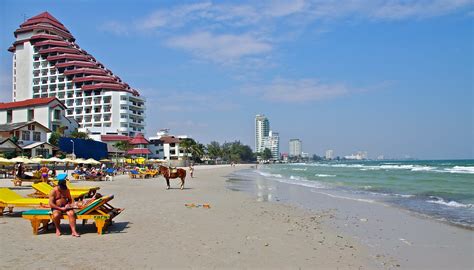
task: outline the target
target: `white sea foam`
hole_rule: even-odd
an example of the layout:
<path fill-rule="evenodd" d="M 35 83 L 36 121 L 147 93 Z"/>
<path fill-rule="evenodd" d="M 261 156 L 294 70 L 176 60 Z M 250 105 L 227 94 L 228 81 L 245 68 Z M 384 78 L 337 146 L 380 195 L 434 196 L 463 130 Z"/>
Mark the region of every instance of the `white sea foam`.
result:
<path fill-rule="evenodd" d="M 306 168 L 292 168 L 293 171 L 305 171 L 308 169 Z"/>
<path fill-rule="evenodd" d="M 303 177 L 297 176 L 295 176 L 291 175 L 290 178 L 292 180 L 306 180 L 307 182 L 307 179 Z"/>
<path fill-rule="evenodd" d="M 322 174 L 315 174 L 316 177 L 335 177 L 336 175 Z"/>
<path fill-rule="evenodd" d="M 265 177 L 281 178 L 284 177 L 280 174 L 275 174 L 259 171 L 258 172 L 259 174 Z"/>
<path fill-rule="evenodd" d="M 343 196 L 331 194 L 329 193 L 323 192 L 317 191 L 319 192 L 313 191 L 314 192 L 326 195 L 330 197 L 342 199 L 358 201 L 363 202 L 369 203 L 373 203 L 377 202 L 373 200 L 367 199 L 356 198 Z"/>
<path fill-rule="evenodd" d="M 474 174 L 474 166 L 455 166 L 452 168 L 446 168 L 444 171 L 451 173 L 459 173 L 470 174 Z"/>
<path fill-rule="evenodd" d="M 452 207 L 461 208 L 471 208 L 472 206 L 472 204 L 464 204 L 454 201 L 450 201 L 448 202 L 441 198 L 437 197 L 431 196 L 432 200 L 427 200 L 427 202 L 432 203 L 448 206 Z"/>
<path fill-rule="evenodd" d="M 425 166 L 416 166 L 412 168 L 411 171 L 432 171 L 436 169 L 437 169 L 437 167 Z"/>

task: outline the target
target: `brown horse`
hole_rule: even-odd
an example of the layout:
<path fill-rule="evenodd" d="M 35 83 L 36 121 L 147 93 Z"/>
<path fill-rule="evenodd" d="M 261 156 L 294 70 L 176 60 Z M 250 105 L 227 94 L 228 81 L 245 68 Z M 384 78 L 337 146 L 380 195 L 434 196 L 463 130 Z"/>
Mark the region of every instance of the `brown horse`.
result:
<path fill-rule="evenodd" d="M 167 189 L 170 189 L 170 186 L 169 179 L 180 178 L 181 180 L 180 190 L 184 188 L 185 179 L 186 177 L 186 170 L 180 168 L 176 169 L 176 172 L 170 172 L 168 167 L 162 166 L 160 164 L 159 169 L 159 173 L 166 179 L 167 185 Z"/>

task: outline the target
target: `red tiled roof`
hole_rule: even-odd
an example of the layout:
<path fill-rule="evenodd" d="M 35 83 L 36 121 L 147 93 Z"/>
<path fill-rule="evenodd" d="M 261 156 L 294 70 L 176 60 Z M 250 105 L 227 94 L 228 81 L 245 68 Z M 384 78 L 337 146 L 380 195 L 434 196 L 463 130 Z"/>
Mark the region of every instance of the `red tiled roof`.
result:
<path fill-rule="evenodd" d="M 79 68 L 77 69 L 64 71 L 64 75 L 68 76 L 69 75 L 80 74 L 85 73 L 83 74 L 101 75 L 107 75 L 107 73 L 105 70 L 97 68 Z"/>
<path fill-rule="evenodd" d="M 51 47 L 51 48 L 39 50 L 40 55 L 41 54 L 44 54 L 53 52 L 66 53 L 74 54 L 78 54 L 82 53 L 77 49 L 75 48 L 63 47 Z"/>
<path fill-rule="evenodd" d="M 59 68 L 72 66 L 85 67 L 96 67 L 97 65 L 96 63 L 84 61 L 68 61 L 70 62 L 58 63 L 54 66 L 57 68 Z"/>
<path fill-rule="evenodd" d="M 21 27 L 38 24 L 41 23 L 45 23 L 50 24 L 61 29 L 62 30 L 69 32 L 64 25 L 60 22 L 48 12 L 44 12 L 40 14 L 30 18 L 19 26 Z"/>
<path fill-rule="evenodd" d="M 128 151 L 127 150 L 127 154 L 135 155 L 144 154 L 142 155 L 151 154 L 151 151 L 149 149 L 143 148 L 134 148 L 136 149 L 132 149 Z"/>
<path fill-rule="evenodd" d="M 36 42 L 35 41 L 34 46 L 41 46 L 48 45 L 64 47 L 68 47 L 70 44 L 69 42 L 58 40 L 45 40 L 43 41 Z"/>
<path fill-rule="evenodd" d="M 41 39 L 56 40 L 62 40 L 62 38 L 60 36 L 47 34 L 41 33 L 43 34 L 38 34 L 34 35 L 29 39 L 32 40 Z"/>
<path fill-rule="evenodd" d="M 91 58 L 85 55 L 81 55 L 73 54 L 65 53 L 67 54 L 63 54 L 52 56 L 48 56 L 47 59 L 49 61 L 53 61 L 63 59 L 81 60 L 87 61 Z"/>
<path fill-rule="evenodd" d="M 55 100 L 56 100 L 62 104 L 62 107 L 66 108 L 65 107 L 56 97 L 50 97 L 46 98 L 37 98 L 14 102 L 0 103 L 0 110 L 11 109 L 16 108 L 27 107 L 31 107 L 43 105 L 46 105 L 50 103 Z"/>
<path fill-rule="evenodd" d="M 127 136 L 123 135 L 101 135 L 101 141 L 105 142 L 114 141 L 129 141 L 131 138 Z"/>
<path fill-rule="evenodd" d="M 130 142 L 130 144 L 134 145 L 141 144 L 149 144 L 149 141 L 145 139 L 142 133 L 138 133 Z"/>
<path fill-rule="evenodd" d="M 171 143 L 179 143 L 181 140 L 180 139 L 173 136 L 164 136 L 159 139 L 164 143 L 170 144 Z"/>
<path fill-rule="evenodd" d="M 118 83 L 99 83 L 91 85 L 86 85 L 82 86 L 82 90 L 88 90 L 105 89 L 111 89 L 122 90 L 126 90 L 126 88 Z"/>
<path fill-rule="evenodd" d="M 116 82 L 116 81 L 113 77 L 107 76 L 87 76 L 83 77 L 79 77 L 75 78 L 72 80 L 74 83 L 81 82 L 91 81 L 102 82 Z"/>

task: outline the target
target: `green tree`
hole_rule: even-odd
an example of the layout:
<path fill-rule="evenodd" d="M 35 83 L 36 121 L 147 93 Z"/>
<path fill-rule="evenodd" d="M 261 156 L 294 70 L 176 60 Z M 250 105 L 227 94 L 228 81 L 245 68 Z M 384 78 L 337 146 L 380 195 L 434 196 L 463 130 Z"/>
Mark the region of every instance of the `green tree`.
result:
<path fill-rule="evenodd" d="M 113 144 L 114 147 L 121 151 L 127 152 L 128 150 L 132 149 L 133 146 L 128 142 L 130 141 L 119 141 Z"/>
<path fill-rule="evenodd" d="M 89 138 L 88 134 L 84 132 L 80 132 L 76 130 L 76 131 L 71 132 L 70 135 L 71 138 L 84 139 L 89 139 Z"/>
<path fill-rule="evenodd" d="M 272 154 L 270 149 L 266 148 L 265 148 L 262 154 L 263 155 L 261 155 L 264 160 L 268 160 L 272 158 Z"/>
<path fill-rule="evenodd" d="M 54 132 L 52 132 L 49 140 L 49 143 L 55 146 L 58 146 L 59 144 L 59 140 L 62 136 L 60 132 L 56 131 Z"/>
<path fill-rule="evenodd" d="M 212 141 L 211 143 L 207 145 L 207 152 L 210 158 L 215 160 L 220 157 L 222 157 L 222 153 L 220 143 L 216 141 Z"/>

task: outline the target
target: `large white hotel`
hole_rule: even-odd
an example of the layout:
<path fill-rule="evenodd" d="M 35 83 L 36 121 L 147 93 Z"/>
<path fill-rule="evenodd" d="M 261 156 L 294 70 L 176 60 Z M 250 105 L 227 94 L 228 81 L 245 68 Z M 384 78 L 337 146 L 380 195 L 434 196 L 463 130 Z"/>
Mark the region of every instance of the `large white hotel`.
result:
<path fill-rule="evenodd" d="M 78 45 L 68 29 L 48 12 L 44 12 L 25 21 L 14 33 L 16 40 L 8 50 L 13 53 L 13 101 L 20 101 L 33 98 L 56 97 L 67 106 L 66 116 L 75 118 L 79 124 L 80 130 L 87 132 L 91 135 L 108 134 L 133 136 L 137 133 L 143 132 L 145 127 L 145 99 L 135 90 Z"/>

